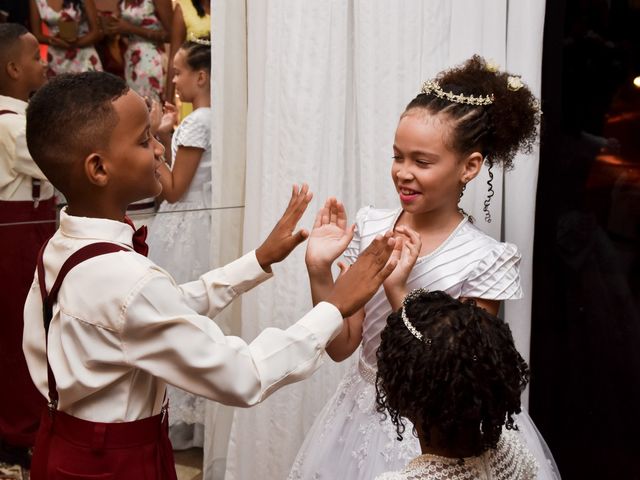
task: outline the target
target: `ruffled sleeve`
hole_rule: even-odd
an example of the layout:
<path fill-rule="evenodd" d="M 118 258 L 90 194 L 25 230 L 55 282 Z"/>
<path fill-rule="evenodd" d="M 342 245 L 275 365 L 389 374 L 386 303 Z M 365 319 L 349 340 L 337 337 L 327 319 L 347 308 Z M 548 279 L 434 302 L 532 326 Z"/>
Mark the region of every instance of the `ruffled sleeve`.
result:
<path fill-rule="evenodd" d="M 356 229 L 352 240 L 343 254 L 343 256 L 349 264 L 354 264 L 360 253 L 362 233 L 364 229 L 364 224 L 371 208 L 371 206 L 364 206 L 356 213 Z"/>
<path fill-rule="evenodd" d="M 508 243 L 499 243 L 492 247 L 474 269 L 464 283 L 460 296 L 468 298 L 480 298 L 490 300 L 498 300 L 517 299 L 523 296 L 520 284 L 519 267 L 521 256 L 515 245 Z"/>
<path fill-rule="evenodd" d="M 176 146 L 200 148 L 206 150 L 210 144 L 210 123 L 207 115 L 198 115 L 199 112 L 195 112 L 184 119 L 179 129 L 176 133 Z"/>

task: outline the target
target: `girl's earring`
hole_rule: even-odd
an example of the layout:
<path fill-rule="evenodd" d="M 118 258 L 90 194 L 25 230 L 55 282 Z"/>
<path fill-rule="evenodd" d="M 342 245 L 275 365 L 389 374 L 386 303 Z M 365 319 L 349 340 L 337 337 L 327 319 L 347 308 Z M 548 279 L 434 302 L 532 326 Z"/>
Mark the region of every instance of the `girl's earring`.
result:
<path fill-rule="evenodd" d="M 459 199 L 461 199 L 463 195 L 466 188 L 466 183 L 463 183 L 462 189 L 461 190 L 459 194 Z"/>

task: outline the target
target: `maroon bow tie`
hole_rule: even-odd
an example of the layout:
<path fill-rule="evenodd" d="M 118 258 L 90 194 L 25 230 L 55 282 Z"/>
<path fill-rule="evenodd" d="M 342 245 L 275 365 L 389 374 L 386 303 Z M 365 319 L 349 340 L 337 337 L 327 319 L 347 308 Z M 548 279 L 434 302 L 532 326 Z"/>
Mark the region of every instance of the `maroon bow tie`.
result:
<path fill-rule="evenodd" d="M 131 219 L 125 215 L 124 222 L 131 226 L 134 231 L 133 237 L 133 246 L 135 251 L 141 255 L 148 256 L 149 247 L 146 242 L 147 234 L 147 227 L 143 226 L 137 229 L 135 227 Z"/>

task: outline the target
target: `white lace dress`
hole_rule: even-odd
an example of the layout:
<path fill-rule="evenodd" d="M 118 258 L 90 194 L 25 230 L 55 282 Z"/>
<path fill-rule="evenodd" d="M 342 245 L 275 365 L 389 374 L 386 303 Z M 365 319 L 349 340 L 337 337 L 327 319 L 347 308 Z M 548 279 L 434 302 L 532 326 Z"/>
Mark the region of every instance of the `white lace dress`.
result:
<path fill-rule="evenodd" d="M 392 310 L 382 287 L 366 305 L 362 344 L 359 353 L 359 361 L 345 376 L 334 395 L 318 416 L 299 451 L 289 476 L 289 480 L 332 480 L 337 479 L 370 480 L 387 471 L 400 470 L 420 453 L 419 441 L 409 433 L 402 442 L 397 440 L 395 428 L 388 418 L 384 421 L 376 409 L 375 396 L 376 352 L 380 343 L 380 335 Z M 514 245 L 499 242 L 482 232 L 465 217 L 445 241 L 431 254 L 419 258 L 408 279 L 408 289 L 423 287 L 432 290 L 441 290 L 456 298 L 462 297 L 501 300 L 517 299 L 522 296 L 519 277 L 520 255 Z M 383 210 L 366 207 L 358 211 L 356 235 L 345 253 L 346 261 L 353 262 L 378 234 L 392 229 L 402 210 Z M 527 414 L 517 415 L 517 422 L 530 449 L 545 465 L 549 465 L 549 475 L 540 478 L 555 479 L 555 464 L 546 446 Z"/>
<path fill-rule="evenodd" d="M 182 121 L 172 137 L 172 158 L 175 158 L 179 146 L 204 148 L 197 170 L 188 190 L 180 200 L 172 204 L 163 201 L 149 229 L 149 257 L 157 264 L 169 272 L 178 284 L 194 280 L 211 268 L 210 262 L 211 214 L 207 209 L 211 207 L 211 179 L 210 108 L 198 108 Z M 169 406 L 169 418 L 171 426 L 181 423 L 201 426 L 204 422 L 204 399 L 170 386 L 168 390 Z M 202 444 L 200 431 L 195 442 L 189 440 L 184 445 L 172 435 L 176 442 L 178 449 Z"/>
<path fill-rule="evenodd" d="M 479 456 L 461 459 L 449 458 L 427 454 L 422 455 L 414 459 L 401 471 L 384 473 L 376 478 L 376 480 L 506 480 L 532 480 L 536 479 L 537 465 L 533 456 L 518 438 L 518 433 L 513 431 L 505 430 L 502 434 L 496 449 L 487 451 Z"/>

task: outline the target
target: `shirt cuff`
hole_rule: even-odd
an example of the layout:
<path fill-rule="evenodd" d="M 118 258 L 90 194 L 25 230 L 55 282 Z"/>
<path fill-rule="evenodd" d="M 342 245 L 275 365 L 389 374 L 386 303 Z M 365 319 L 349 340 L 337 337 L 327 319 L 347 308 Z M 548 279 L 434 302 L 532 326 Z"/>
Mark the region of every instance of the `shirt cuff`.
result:
<path fill-rule="evenodd" d="M 263 270 L 256 258 L 255 251 L 251 251 L 238 259 L 222 267 L 226 278 L 230 285 L 237 294 L 241 294 L 251 289 L 257 285 L 272 277 L 273 273 L 268 273 Z"/>
<path fill-rule="evenodd" d="M 312 332 L 323 348 L 340 333 L 343 327 L 343 318 L 341 313 L 333 304 L 326 302 L 320 302 L 300 320 L 297 323 Z"/>

